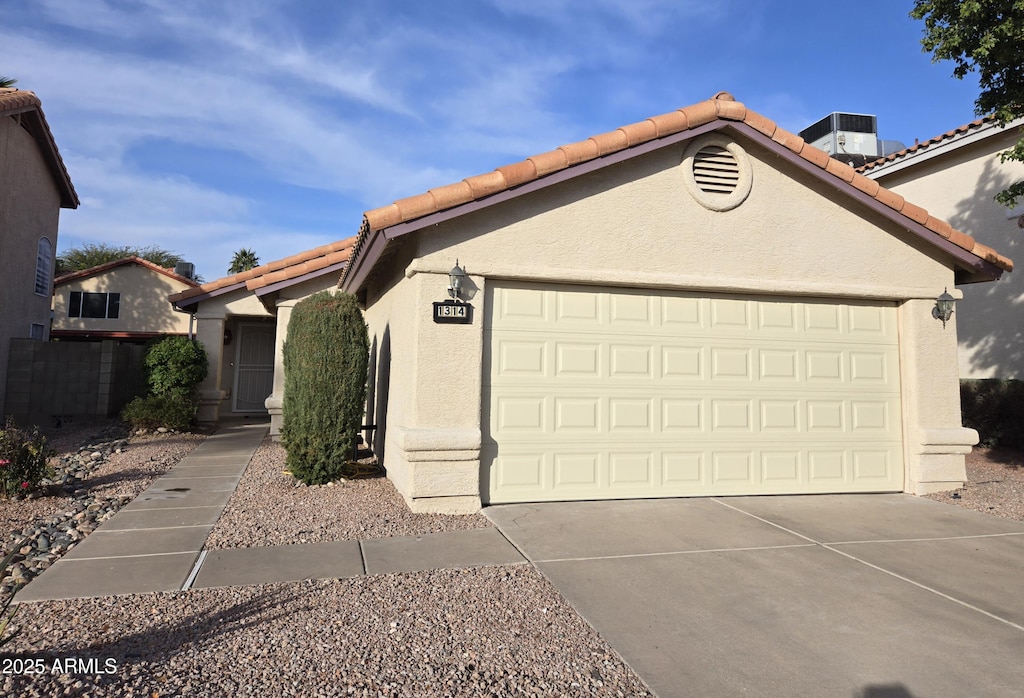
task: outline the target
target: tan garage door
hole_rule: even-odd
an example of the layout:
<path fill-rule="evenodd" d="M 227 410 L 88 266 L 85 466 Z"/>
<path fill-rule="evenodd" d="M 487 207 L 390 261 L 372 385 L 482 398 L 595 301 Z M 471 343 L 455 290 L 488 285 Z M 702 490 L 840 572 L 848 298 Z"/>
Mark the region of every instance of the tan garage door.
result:
<path fill-rule="evenodd" d="M 489 479 L 488 503 L 560 500 L 754 494 L 900 491 L 904 488 L 896 309 L 892 304 L 721 296 L 704 297 L 683 293 L 508 283 L 489 285 L 485 316 L 485 364 L 483 464 Z"/>

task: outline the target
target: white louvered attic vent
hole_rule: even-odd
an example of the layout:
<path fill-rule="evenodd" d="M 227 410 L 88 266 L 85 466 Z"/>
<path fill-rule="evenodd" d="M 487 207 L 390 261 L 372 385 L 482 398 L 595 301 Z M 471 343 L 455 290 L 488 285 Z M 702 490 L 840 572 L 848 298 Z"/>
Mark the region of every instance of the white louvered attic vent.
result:
<path fill-rule="evenodd" d="M 692 167 L 694 180 L 701 191 L 710 194 L 718 194 L 729 195 L 736 191 L 739 185 L 740 175 L 740 166 L 733 154 L 725 148 L 718 145 L 707 145 L 699 150 L 693 158 Z"/>

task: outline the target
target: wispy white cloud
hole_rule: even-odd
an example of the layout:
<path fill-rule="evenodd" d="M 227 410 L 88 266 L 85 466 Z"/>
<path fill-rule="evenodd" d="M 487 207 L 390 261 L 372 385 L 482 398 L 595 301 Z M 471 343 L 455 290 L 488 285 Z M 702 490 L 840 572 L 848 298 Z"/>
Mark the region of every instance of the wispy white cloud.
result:
<path fill-rule="evenodd" d="M 787 0 L 787 14 L 768 3 L 715 0 L 464 0 L 342 2 L 323 0 L 5 0 L 0 70 L 38 93 L 84 204 L 63 216 L 62 239 L 94 234 L 100 240 L 140 239 L 188 254 L 192 245 L 211 258 L 223 247 L 254 246 L 265 261 L 346 236 L 357 229 L 360 211 L 706 98 L 721 88 L 794 132 L 833 109 L 858 109 L 839 96 L 885 95 L 881 77 L 897 80 L 901 56 L 890 39 L 874 65 L 875 52 L 860 52 L 856 72 L 848 69 L 856 49 L 817 51 L 813 45 L 794 47 L 791 35 L 811 36 L 825 25 L 832 10 L 811 0 Z M 297 216 L 293 197 L 304 193 L 324 209 L 317 215 Z M 935 94 L 926 80 L 904 81 L 918 91 L 898 104 Z M 926 103 L 932 115 L 941 96 Z"/>

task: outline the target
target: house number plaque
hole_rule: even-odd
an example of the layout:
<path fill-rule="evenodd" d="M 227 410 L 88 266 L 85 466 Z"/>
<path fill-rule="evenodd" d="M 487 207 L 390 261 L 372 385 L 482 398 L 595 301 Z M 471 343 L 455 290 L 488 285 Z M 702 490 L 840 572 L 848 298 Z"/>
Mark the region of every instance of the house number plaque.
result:
<path fill-rule="evenodd" d="M 456 303 L 452 301 L 433 302 L 433 319 L 435 323 L 446 324 L 471 324 L 473 307 L 465 303 Z"/>

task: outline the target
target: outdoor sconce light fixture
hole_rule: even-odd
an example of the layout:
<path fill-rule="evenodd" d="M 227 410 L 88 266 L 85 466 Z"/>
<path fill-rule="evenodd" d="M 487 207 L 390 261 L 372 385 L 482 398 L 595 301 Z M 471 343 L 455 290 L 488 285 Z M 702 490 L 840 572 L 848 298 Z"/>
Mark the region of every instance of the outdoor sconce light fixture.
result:
<path fill-rule="evenodd" d="M 932 310 L 933 317 L 942 321 L 944 327 L 952 315 L 955 301 L 954 297 L 948 293 L 947 287 L 942 294 L 936 299 L 936 303 Z"/>
<path fill-rule="evenodd" d="M 464 269 L 459 266 L 458 260 L 456 260 L 456 265 L 449 273 L 450 284 L 448 289 L 448 293 L 450 297 L 456 300 L 460 300 L 463 285 L 467 275 Z"/>

